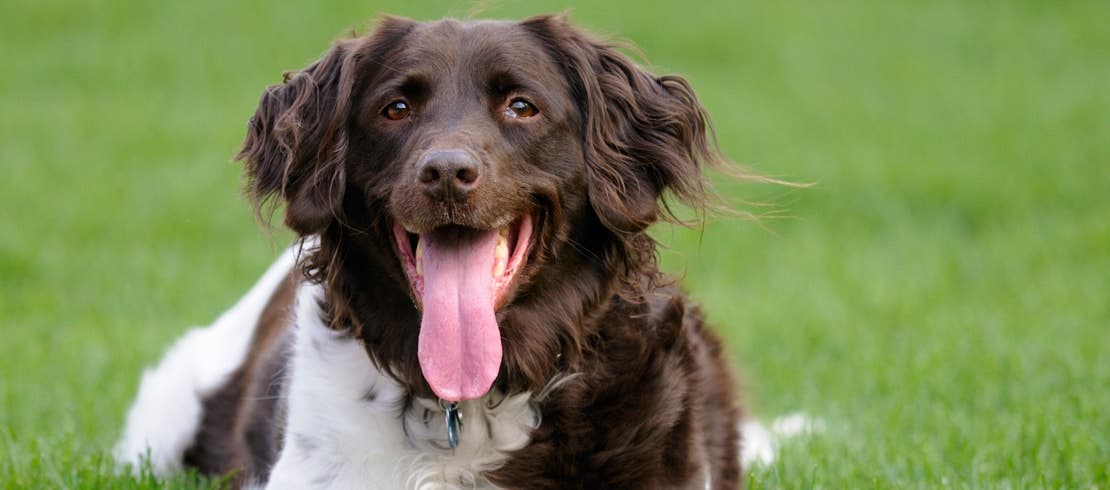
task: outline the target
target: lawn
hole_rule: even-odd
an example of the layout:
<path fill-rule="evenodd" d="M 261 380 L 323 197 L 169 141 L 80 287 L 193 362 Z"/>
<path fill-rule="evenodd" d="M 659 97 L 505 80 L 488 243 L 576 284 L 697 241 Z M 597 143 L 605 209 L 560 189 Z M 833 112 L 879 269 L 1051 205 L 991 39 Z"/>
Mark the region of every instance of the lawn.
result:
<path fill-rule="evenodd" d="M 658 226 L 664 264 L 700 298 L 744 373 L 750 407 L 763 419 L 799 410 L 825 420 L 825 432 L 785 443 L 775 464 L 751 472 L 751 488 L 1110 488 L 1110 58 L 1110 6 L 1101 1 L 1029 2 L 676 2 L 624 0 L 569 7 L 573 19 L 599 32 L 631 40 L 641 47 L 656 70 L 686 74 L 713 115 L 721 147 L 731 158 L 765 174 L 817 184 L 806 190 L 718 181 L 722 193 L 767 217 L 758 223 L 719 217 L 699 231 Z M 240 168 L 230 162 L 262 87 L 316 58 L 333 38 L 385 12 L 426 19 L 470 14 L 514 18 L 569 8 L 564 4 L 504 1 L 475 8 L 463 2 L 345 2 L 341 3 L 74 1 L 12 0 L 0 22 L 0 354 L 0 488 L 158 488 L 164 483 L 116 476 L 108 455 L 141 370 L 189 325 L 207 323 L 241 294 L 289 239 L 285 232 L 258 224 L 240 193 Z M 189 488 L 213 484 L 184 475 L 167 486 Z"/>

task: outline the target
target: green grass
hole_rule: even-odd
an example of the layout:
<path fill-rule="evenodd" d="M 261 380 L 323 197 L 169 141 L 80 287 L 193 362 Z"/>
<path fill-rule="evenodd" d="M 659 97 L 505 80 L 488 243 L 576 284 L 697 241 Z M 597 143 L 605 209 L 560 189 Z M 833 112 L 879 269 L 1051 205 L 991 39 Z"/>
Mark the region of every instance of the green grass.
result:
<path fill-rule="evenodd" d="M 659 227 L 667 269 L 681 275 L 726 336 L 738 366 L 744 369 L 751 407 L 764 418 L 800 409 L 827 421 L 826 433 L 789 443 L 775 465 L 752 472 L 752 488 L 1110 488 L 1110 63 L 1110 9 L 1105 2 L 675 2 L 626 0 L 571 8 L 578 23 L 637 42 L 658 70 L 686 73 L 713 115 L 726 154 L 763 172 L 819 185 L 806 191 L 721 182 L 729 197 L 768 202 L 791 217 L 753 223 L 718 218 L 701 232 Z M 187 325 L 207 323 L 251 284 L 288 237 L 261 229 L 239 193 L 239 168 L 229 163 L 262 87 L 317 57 L 333 37 L 383 12 L 430 18 L 472 11 L 467 3 L 354 2 L 338 3 L 84 1 L 67 3 L 13 0 L 0 18 L 0 171 L 0 459 L 0 488 L 156 488 L 160 482 L 115 476 L 108 454 L 140 374 Z M 493 2 L 482 15 L 502 18 L 567 9 L 553 3 Z M 166 485 L 187 488 L 209 484 L 186 475 Z"/>

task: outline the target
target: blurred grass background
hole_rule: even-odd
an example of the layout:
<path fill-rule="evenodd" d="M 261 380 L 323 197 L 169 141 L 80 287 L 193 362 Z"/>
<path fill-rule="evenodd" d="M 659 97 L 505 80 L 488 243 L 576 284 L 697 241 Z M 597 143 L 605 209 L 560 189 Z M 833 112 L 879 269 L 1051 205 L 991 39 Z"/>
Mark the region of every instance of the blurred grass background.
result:
<path fill-rule="evenodd" d="M 510 2 L 478 4 L 479 16 L 509 18 L 568 9 L 578 24 L 637 43 L 658 72 L 685 73 L 714 117 L 721 146 L 731 158 L 767 174 L 819 184 L 803 191 L 721 182 L 730 197 L 768 202 L 791 217 L 753 224 L 722 218 L 697 231 L 659 227 L 667 269 L 681 276 L 725 336 L 746 379 L 751 407 L 763 419 L 799 409 L 827 421 L 826 433 L 787 444 L 776 464 L 751 472 L 752 488 L 1107 488 L 1110 484 L 1110 81 L 1110 5 L 1103 1 L 675 2 L 648 0 L 595 3 Z M 188 325 L 207 323 L 245 291 L 289 237 L 262 230 L 239 193 L 239 168 L 229 163 L 262 87 L 317 58 L 334 38 L 385 12 L 424 19 L 468 15 L 476 6 L 463 2 L 183 2 L 10 0 L 0 18 L 0 456 L 0 488 L 155 488 L 156 481 L 115 477 L 107 457 L 142 367 L 152 363 Z M 169 484 L 175 488 L 207 484 L 185 476 Z"/>

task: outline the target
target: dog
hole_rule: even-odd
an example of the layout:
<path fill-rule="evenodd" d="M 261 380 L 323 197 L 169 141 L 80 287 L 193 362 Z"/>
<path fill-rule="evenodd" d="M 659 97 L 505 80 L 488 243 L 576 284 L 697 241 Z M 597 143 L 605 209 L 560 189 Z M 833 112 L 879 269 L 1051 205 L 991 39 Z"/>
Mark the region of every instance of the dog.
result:
<path fill-rule="evenodd" d="M 519 22 L 383 19 L 369 35 L 337 41 L 321 59 L 264 91 L 237 159 L 244 163 L 248 192 L 260 214 L 279 207 L 298 238 L 239 303 L 208 327 L 194 329 L 170 349 L 157 367 L 145 372 L 116 454 L 125 462 L 150 464 L 159 474 L 191 466 L 204 474 L 225 476 L 232 485 L 285 489 L 339 488 L 732 489 L 741 486 L 740 441 L 741 406 L 718 338 L 706 328 L 699 308 L 657 268 L 655 243 L 645 230 L 660 219 L 672 219 L 669 197 L 701 210 L 711 201 L 703 169 L 725 162 L 712 142 L 707 114 L 683 77 L 652 75 L 615 48 L 557 16 L 539 16 Z"/>

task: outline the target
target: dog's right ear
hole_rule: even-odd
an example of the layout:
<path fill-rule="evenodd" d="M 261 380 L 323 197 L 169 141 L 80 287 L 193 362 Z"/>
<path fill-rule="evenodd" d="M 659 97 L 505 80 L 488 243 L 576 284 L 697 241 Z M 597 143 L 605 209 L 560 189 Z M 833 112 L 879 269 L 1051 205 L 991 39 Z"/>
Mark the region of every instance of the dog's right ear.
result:
<path fill-rule="evenodd" d="M 298 234 L 307 235 L 319 232 L 341 211 L 344 175 L 342 160 L 346 139 L 343 129 L 342 113 L 346 112 L 346 98 L 340 95 L 344 88 L 349 93 L 349 84 L 344 84 L 344 66 L 348 64 L 351 41 L 337 43 L 319 60 L 302 71 L 284 73 L 284 83 L 267 87 L 261 96 L 257 110 L 248 123 L 248 131 L 242 148 L 236 158 L 244 163 L 248 180 L 247 191 L 257 207 L 271 198 L 281 198 L 286 206 L 285 223 Z"/>
<path fill-rule="evenodd" d="M 257 110 L 249 122 L 246 138 L 236 160 L 243 161 L 248 181 L 247 192 L 259 211 L 269 199 L 280 198 L 285 204 L 285 224 L 301 236 L 319 233 L 334 221 L 342 219 L 344 193 L 346 185 L 345 164 L 348 142 L 347 125 L 351 116 L 356 82 L 368 65 L 377 60 L 416 24 L 406 19 L 384 18 L 371 36 L 338 41 L 321 59 L 301 71 L 284 73 L 284 83 L 268 87 L 261 96 Z"/>

